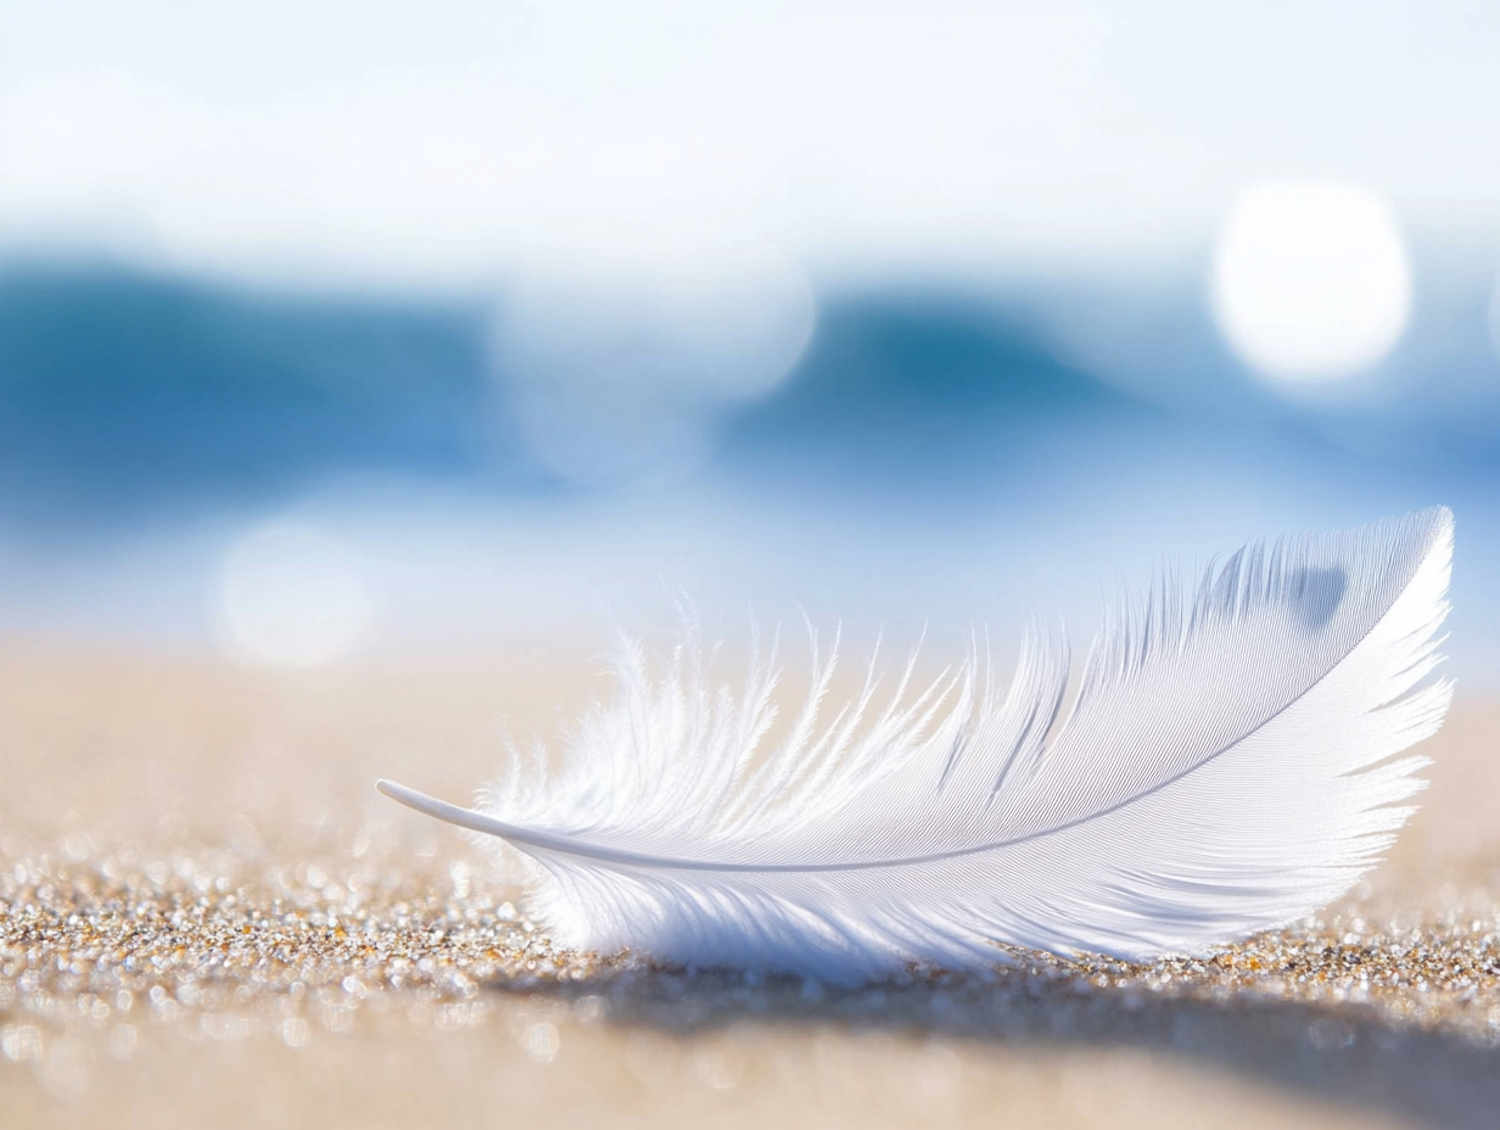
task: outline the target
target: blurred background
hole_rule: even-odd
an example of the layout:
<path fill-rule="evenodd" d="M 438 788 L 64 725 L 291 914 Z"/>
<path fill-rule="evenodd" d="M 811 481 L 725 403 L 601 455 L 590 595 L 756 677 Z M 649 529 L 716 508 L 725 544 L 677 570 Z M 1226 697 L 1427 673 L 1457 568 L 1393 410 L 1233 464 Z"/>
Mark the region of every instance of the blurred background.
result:
<path fill-rule="evenodd" d="M 1163 561 L 1191 567 L 1256 535 L 1354 523 L 1442 502 L 1459 516 L 1451 669 L 1470 690 L 1500 685 L 1500 7 L 1457 3 L 599 4 L 0 2 L 0 635 L 218 655 L 250 666 L 297 671 L 387 654 L 598 643 L 608 616 L 635 630 L 663 625 L 682 591 L 736 639 L 748 617 L 833 623 L 951 646 L 988 624 L 1003 655 L 1032 614 L 1065 617 L 1080 646 L 1110 598 L 1145 586 Z"/>

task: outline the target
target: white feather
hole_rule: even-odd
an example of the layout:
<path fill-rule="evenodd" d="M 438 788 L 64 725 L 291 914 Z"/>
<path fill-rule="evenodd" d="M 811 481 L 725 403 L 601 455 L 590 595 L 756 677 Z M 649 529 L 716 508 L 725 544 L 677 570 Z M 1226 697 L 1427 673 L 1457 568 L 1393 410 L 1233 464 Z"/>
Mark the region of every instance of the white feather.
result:
<path fill-rule="evenodd" d="M 1244 549 L 1207 573 L 1191 596 L 1169 578 L 1154 587 L 1143 608 L 1112 618 L 1088 655 L 1073 706 L 1062 716 L 1070 660 L 1064 646 L 1028 638 L 1009 690 L 1001 696 L 978 661 L 916 693 L 910 664 L 892 692 L 878 697 L 873 667 L 858 697 L 826 717 L 834 655 L 817 656 L 805 704 L 773 746 L 775 653 L 754 660 L 740 693 L 709 683 L 694 630 L 657 677 L 636 644 L 623 644 L 617 697 L 584 718 L 555 768 L 524 762 L 472 812 L 383 781 L 381 791 L 425 813 L 508 841 L 541 864 L 538 911 L 559 942 L 604 952 L 626 947 L 674 962 L 781 969 L 845 983 L 915 961 L 967 967 L 1004 960 L 995 941 L 1057 952 L 1101 951 L 1133 959 L 1203 949 L 1301 917 L 1343 894 L 1376 860 L 1411 814 L 1423 757 L 1392 758 L 1438 729 L 1452 695 L 1447 681 L 1431 682 L 1452 559 L 1452 513 L 1437 508 L 1344 533 L 1301 537 Z"/>

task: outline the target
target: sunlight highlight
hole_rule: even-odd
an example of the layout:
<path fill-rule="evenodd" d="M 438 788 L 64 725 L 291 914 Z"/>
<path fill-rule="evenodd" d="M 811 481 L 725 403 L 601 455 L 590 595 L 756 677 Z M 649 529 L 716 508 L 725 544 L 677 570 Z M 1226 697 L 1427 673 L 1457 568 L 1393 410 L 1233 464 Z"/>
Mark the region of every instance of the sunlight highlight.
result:
<path fill-rule="evenodd" d="M 256 665 L 293 668 L 314 667 L 353 655 L 367 639 L 374 622 L 374 600 L 370 584 L 343 543 L 313 527 L 281 522 L 256 529 L 235 543 L 222 560 L 219 590 L 220 616 L 226 650 L 236 659 Z"/>
<path fill-rule="evenodd" d="M 1279 382 L 1315 382 L 1347 378 L 1368 369 L 1386 356 L 1402 336 L 1411 314 L 1412 290 L 1407 254 L 1397 218 L 1383 199 L 1360 187 L 1334 184 L 1280 183 L 1253 187 L 1237 200 L 1219 234 L 1213 277 L 1213 309 L 1219 325 L 1232 347 L 1252 369 Z"/>

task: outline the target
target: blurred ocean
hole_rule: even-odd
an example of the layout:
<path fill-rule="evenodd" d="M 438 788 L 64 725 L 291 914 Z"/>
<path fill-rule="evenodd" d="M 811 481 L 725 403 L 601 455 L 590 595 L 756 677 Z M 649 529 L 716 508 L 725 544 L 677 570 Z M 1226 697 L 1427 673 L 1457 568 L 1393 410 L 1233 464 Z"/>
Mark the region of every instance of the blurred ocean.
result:
<path fill-rule="evenodd" d="M 0 631 L 229 653 L 245 661 L 298 668 L 394 650 L 599 641 L 607 614 L 638 630 L 668 622 L 681 592 L 731 638 L 747 618 L 846 624 L 858 649 L 877 632 L 956 648 L 981 623 L 1006 647 L 1032 616 L 1066 618 L 1080 646 L 1107 601 L 1144 587 L 1163 562 L 1190 568 L 1257 535 L 1346 524 L 1442 502 L 1459 516 L 1452 668 L 1471 686 L 1500 685 L 1500 290 L 1500 11 L 1466 4 L 1165 4 L 1123 0 L 971 5 L 711 4 L 689 16 L 668 5 L 388 4 L 181 4 L 0 0 Z"/>
<path fill-rule="evenodd" d="M 1378 366 L 1332 393 L 1290 398 L 1253 375 L 1224 342 L 1202 293 L 1209 255 L 1165 269 L 1012 278 L 988 284 L 811 288 L 808 324 L 785 374 L 712 398 L 671 367 L 701 359 L 666 322 L 584 312 L 563 319 L 550 348 L 517 348 L 505 292 L 420 297 L 265 289 L 87 262 L 12 258 L 0 271 L 0 611 L 8 632 L 114 638 L 176 648 L 224 647 L 253 660 L 302 664 L 395 648 L 521 646 L 538 640 L 600 640 L 609 615 L 631 628 L 661 627 L 682 592 L 733 639 L 749 617 L 845 625 L 861 648 L 880 630 L 908 642 L 924 629 L 947 648 L 987 624 L 1003 653 L 1031 617 L 1065 617 L 1080 647 L 1106 601 L 1143 588 L 1164 562 L 1191 567 L 1256 535 L 1353 523 L 1439 502 L 1454 507 L 1459 521 L 1453 668 L 1470 687 L 1500 682 L 1500 537 L 1500 361 L 1485 330 L 1495 250 L 1462 241 L 1413 255 L 1420 302 L 1402 343 Z"/>

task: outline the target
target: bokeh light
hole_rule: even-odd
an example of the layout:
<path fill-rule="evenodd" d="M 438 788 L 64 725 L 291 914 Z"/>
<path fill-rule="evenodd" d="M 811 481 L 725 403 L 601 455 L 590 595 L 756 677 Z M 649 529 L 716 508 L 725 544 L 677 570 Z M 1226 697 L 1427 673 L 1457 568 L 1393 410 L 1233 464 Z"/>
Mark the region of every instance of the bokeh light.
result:
<path fill-rule="evenodd" d="M 1248 189 L 1234 204 L 1219 234 L 1213 277 L 1213 308 L 1221 329 L 1239 356 L 1259 373 L 1283 382 L 1313 382 L 1350 377 L 1378 363 L 1401 338 L 1411 313 L 1412 285 L 1404 241 L 1395 213 L 1379 196 L 1357 186 L 1313 183 L 1268 183 Z"/>
<path fill-rule="evenodd" d="M 531 454 L 545 467 L 566 478 L 586 482 L 672 477 L 697 467 L 711 452 L 713 431 L 722 411 L 766 396 L 787 376 L 807 346 L 816 322 L 815 302 L 806 276 L 786 258 L 764 248 L 735 246 L 674 255 L 659 248 L 577 261 L 555 261 L 520 274 L 506 292 L 495 334 L 497 374 Z"/>
<path fill-rule="evenodd" d="M 258 527 L 234 542 L 224 557 L 220 571 L 218 596 L 223 645 L 231 657 L 249 664 L 289 668 L 309 668 L 352 656 L 367 640 L 374 624 L 375 602 L 371 584 L 348 548 L 338 539 L 312 526 L 287 522 Z"/>

